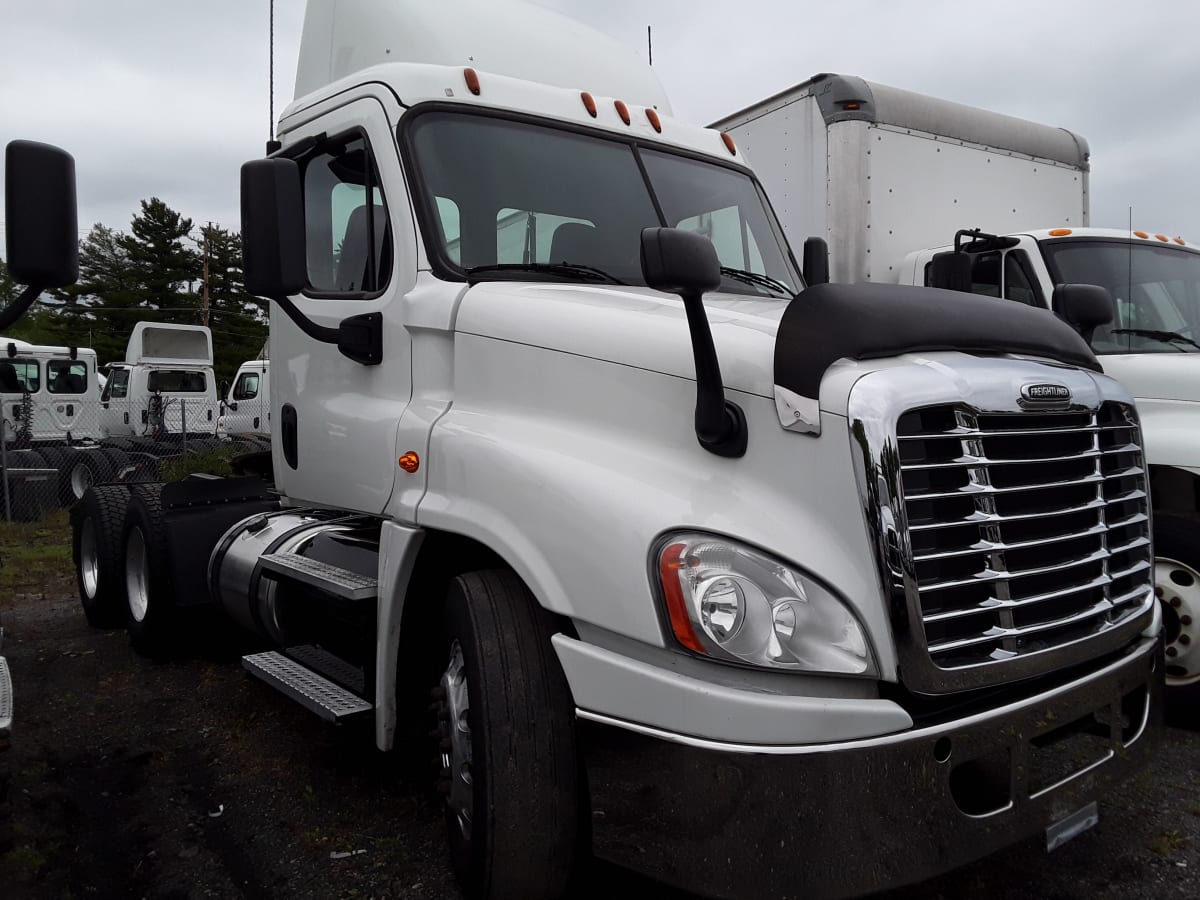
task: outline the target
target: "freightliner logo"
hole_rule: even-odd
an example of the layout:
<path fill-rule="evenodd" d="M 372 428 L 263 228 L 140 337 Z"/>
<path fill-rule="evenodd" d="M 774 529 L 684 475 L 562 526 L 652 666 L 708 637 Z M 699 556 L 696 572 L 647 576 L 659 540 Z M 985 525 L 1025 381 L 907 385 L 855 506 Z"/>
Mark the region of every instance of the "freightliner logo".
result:
<path fill-rule="evenodd" d="M 1033 402 L 1053 402 L 1069 401 L 1072 397 L 1070 389 L 1064 385 L 1048 383 L 1026 385 L 1022 387 L 1021 394 L 1023 399 Z"/>

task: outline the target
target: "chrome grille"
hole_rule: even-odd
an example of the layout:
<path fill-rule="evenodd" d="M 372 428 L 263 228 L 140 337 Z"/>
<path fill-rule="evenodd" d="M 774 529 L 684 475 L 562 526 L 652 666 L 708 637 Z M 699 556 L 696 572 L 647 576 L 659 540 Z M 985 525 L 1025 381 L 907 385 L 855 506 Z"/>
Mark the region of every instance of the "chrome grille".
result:
<path fill-rule="evenodd" d="M 899 470 L 911 555 L 910 590 L 915 590 L 925 645 L 931 662 L 942 670 L 994 663 L 1059 647 L 1112 628 L 1141 612 L 1151 585 L 1152 564 L 1146 477 L 1136 413 L 1131 405 L 1109 401 L 1093 411 L 982 413 L 963 405 L 938 405 L 905 412 L 896 423 Z"/>

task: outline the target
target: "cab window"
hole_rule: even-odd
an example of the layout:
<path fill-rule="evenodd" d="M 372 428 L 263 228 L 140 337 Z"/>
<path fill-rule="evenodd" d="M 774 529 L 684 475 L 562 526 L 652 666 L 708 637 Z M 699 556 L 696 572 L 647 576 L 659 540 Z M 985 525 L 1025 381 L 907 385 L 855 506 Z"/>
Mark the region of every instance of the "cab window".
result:
<path fill-rule="evenodd" d="M 311 292 L 321 294 L 376 294 L 386 286 L 392 265 L 391 232 L 378 171 L 365 137 L 350 136 L 339 142 L 328 143 L 303 163 L 305 216 L 308 278 Z"/>
<path fill-rule="evenodd" d="M 232 396 L 233 401 L 240 401 L 253 399 L 258 396 L 260 375 L 258 373 L 246 372 L 240 375 L 235 384 Z"/>
<path fill-rule="evenodd" d="M 0 362 L 0 393 L 36 393 L 40 387 L 40 370 L 39 363 L 35 360 L 7 359 Z"/>
<path fill-rule="evenodd" d="M 101 401 L 106 401 L 126 398 L 128 393 L 129 369 L 118 368 L 109 370 L 104 390 L 101 397 Z"/>
<path fill-rule="evenodd" d="M 82 360 L 56 360 L 47 361 L 47 384 L 49 392 L 55 394 L 81 394 L 87 391 L 87 365 Z"/>

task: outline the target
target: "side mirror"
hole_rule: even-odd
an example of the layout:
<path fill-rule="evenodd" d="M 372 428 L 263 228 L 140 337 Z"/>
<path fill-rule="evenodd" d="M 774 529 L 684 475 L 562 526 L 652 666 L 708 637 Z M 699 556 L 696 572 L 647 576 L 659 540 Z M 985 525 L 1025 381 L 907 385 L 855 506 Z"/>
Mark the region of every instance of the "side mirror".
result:
<path fill-rule="evenodd" d="M 648 286 L 656 290 L 679 295 L 685 307 L 694 355 L 697 389 L 695 429 L 699 444 L 714 454 L 727 457 L 743 457 L 747 446 L 747 423 L 742 409 L 725 398 L 718 360 L 703 302 L 703 293 L 718 288 L 721 282 L 720 262 L 711 241 L 696 233 L 670 228 L 645 228 L 641 235 L 641 261 L 643 276 Z"/>
<path fill-rule="evenodd" d="M 949 251 L 936 254 L 931 261 L 929 273 L 926 280 L 927 286 L 963 292 L 971 292 L 972 259 L 968 253 Z"/>
<path fill-rule="evenodd" d="M 249 161 L 241 168 L 241 231 L 244 259 L 244 285 L 250 293 L 274 299 L 299 293 L 307 284 L 305 224 L 299 165 L 293 160 L 278 158 Z"/>
<path fill-rule="evenodd" d="M 807 287 L 829 283 L 829 254 L 828 245 L 824 238 L 817 237 L 810 237 L 805 240 L 803 248 L 803 276 Z"/>
<path fill-rule="evenodd" d="M 75 163 L 72 156 L 59 148 L 40 143 L 17 140 L 7 144 L 5 156 L 6 263 L 14 281 L 26 285 L 26 289 L 15 302 L 0 312 L 0 330 L 7 328 L 23 314 L 43 290 L 71 285 L 78 279 L 78 227 L 76 197 Z"/>
<path fill-rule="evenodd" d="M 218 391 L 219 397 L 223 400 L 229 395 L 229 384 L 228 380 L 223 380 L 219 382 Z"/>
<path fill-rule="evenodd" d="M 1077 330 L 1084 340 L 1090 342 L 1097 327 L 1111 323 L 1115 313 L 1115 304 L 1111 293 L 1102 286 L 1090 284 L 1058 284 L 1054 289 L 1052 296 L 1052 311 Z"/>

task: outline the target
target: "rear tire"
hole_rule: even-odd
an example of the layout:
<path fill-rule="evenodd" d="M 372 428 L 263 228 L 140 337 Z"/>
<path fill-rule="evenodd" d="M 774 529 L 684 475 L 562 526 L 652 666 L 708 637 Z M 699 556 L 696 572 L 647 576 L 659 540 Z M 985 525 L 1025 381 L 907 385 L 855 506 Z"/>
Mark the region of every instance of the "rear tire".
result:
<path fill-rule="evenodd" d="M 59 476 L 60 500 L 64 506 L 70 506 L 82 499 L 88 488 L 95 484 L 102 484 L 110 479 L 110 463 L 101 448 L 83 450 L 73 449 L 67 451 Z"/>
<path fill-rule="evenodd" d="M 131 465 L 130 457 L 124 450 L 113 447 L 108 447 L 101 450 L 105 457 L 108 464 L 108 481 L 117 481 L 122 472 Z"/>
<path fill-rule="evenodd" d="M 81 603 L 89 625 L 96 628 L 114 628 L 124 625 L 126 604 L 125 591 L 124 530 L 130 498 L 128 489 L 119 485 L 103 485 L 90 488 L 72 512 L 73 555 Z"/>
<path fill-rule="evenodd" d="M 126 626 L 134 649 L 140 654 L 154 658 L 163 658 L 168 654 L 175 634 L 176 610 L 171 588 L 169 553 L 164 532 L 159 485 L 145 485 L 133 489 L 124 527 L 124 561 Z"/>
<path fill-rule="evenodd" d="M 446 792 L 446 822 L 453 866 L 467 896 L 476 900 L 551 900 L 565 896 L 574 870 L 579 841 L 579 786 L 573 708 L 569 689 L 550 642 L 554 622 L 515 574 L 506 570 L 488 570 L 459 576 L 450 583 L 446 606 L 445 674 L 434 691 L 439 710 L 441 789 Z"/>

